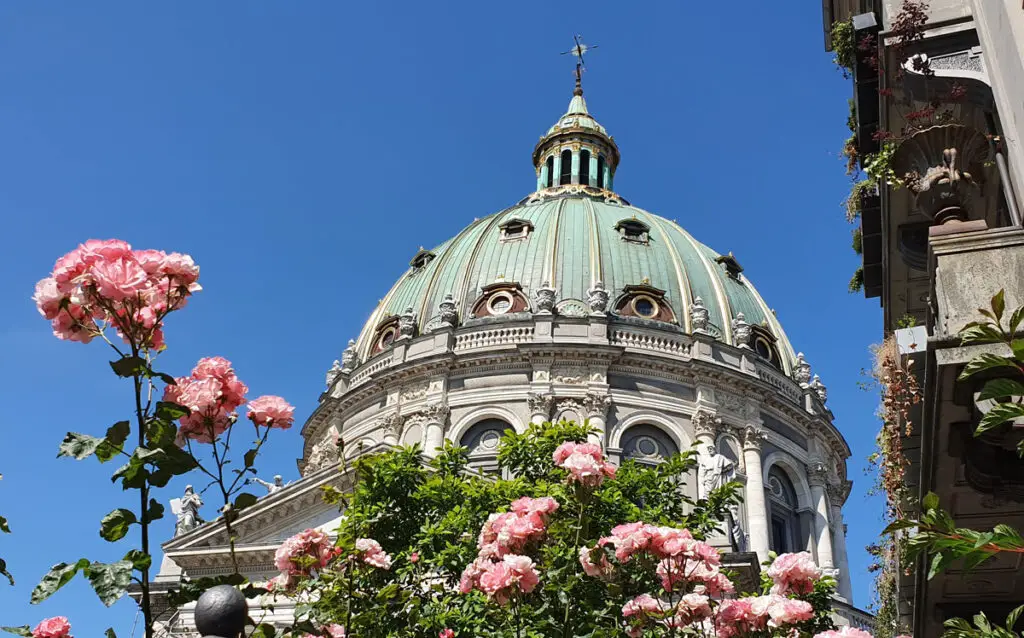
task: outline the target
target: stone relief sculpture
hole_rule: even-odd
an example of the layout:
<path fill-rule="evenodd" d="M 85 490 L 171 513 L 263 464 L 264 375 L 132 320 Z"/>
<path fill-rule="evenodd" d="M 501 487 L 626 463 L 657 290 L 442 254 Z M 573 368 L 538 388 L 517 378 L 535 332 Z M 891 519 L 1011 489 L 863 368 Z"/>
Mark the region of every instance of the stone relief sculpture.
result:
<path fill-rule="evenodd" d="M 740 312 L 736 316 L 731 322 L 734 344 L 739 347 L 749 347 L 751 335 L 751 325 L 746 321 L 744 313 Z"/>
<path fill-rule="evenodd" d="M 803 387 L 807 387 L 811 379 L 811 366 L 806 360 L 804 355 L 802 352 L 797 354 L 797 358 L 793 370 L 793 379 Z"/>
<path fill-rule="evenodd" d="M 359 363 L 355 340 L 350 339 L 345 350 L 342 352 L 342 363 L 341 370 L 345 372 L 350 372 L 355 369 Z"/>
<path fill-rule="evenodd" d="M 822 403 L 827 402 L 827 388 L 820 379 L 819 375 L 815 374 L 809 385 L 810 388 L 815 391 Z"/>
<path fill-rule="evenodd" d="M 415 336 L 416 322 L 416 315 L 412 307 L 407 307 L 403 313 L 399 316 L 398 327 L 400 338 L 411 338 Z"/>
<path fill-rule="evenodd" d="M 541 287 L 534 291 L 534 300 L 535 312 L 539 314 L 551 314 L 554 308 L 556 299 L 556 290 L 550 286 L 548 282 L 544 282 Z"/>
<path fill-rule="evenodd" d="M 333 364 L 326 374 L 326 380 L 325 380 L 327 388 L 329 388 L 332 386 L 338 375 L 342 370 L 341 364 L 338 360 L 334 360 Z"/>
<path fill-rule="evenodd" d="M 446 293 L 443 299 L 438 306 L 438 317 L 442 326 L 453 327 L 457 325 L 457 306 L 452 293 Z"/>
<path fill-rule="evenodd" d="M 170 503 L 172 511 L 177 517 L 174 536 L 178 536 L 189 532 L 195 529 L 205 522 L 199 515 L 199 509 L 203 504 L 201 497 L 195 493 L 191 484 L 185 487 L 184 495 L 180 498 L 171 500 Z"/>
<path fill-rule="evenodd" d="M 697 296 L 694 300 L 690 308 L 690 313 L 692 332 L 697 333 L 702 333 L 706 334 L 708 331 L 709 317 L 709 313 L 701 297 Z"/>
<path fill-rule="evenodd" d="M 588 290 L 588 297 L 587 301 L 592 313 L 597 314 L 604 314 L 607 310 L 609 299 L 609 294 L 602 281 L 596 281 L 592 288 Z"/>

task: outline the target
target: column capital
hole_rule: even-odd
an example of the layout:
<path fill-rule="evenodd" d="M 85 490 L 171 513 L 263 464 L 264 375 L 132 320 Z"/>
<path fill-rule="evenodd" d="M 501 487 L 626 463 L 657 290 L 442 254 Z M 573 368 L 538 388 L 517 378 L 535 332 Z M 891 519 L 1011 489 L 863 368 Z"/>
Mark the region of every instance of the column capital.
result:
<path fill-rule="evenodd" d="M 808 483 L 813 487 L 825 488 L 827 484 L 828 474 L 827 467 L 823 460 L 813 460 L 807 464 L 806 469 Z"/>
<path fill-rule="evenodd" d="M 450 409 L 446 402 L 442 401 L 426 405 L 412 413 L 407 417 L 407 421 L 416 420 L 431 423 L 439 423 L 443 424 L 447 419 L 450 413 Z"/>
<path fill-rule="evenodd" d="M 748 425 L 743 428 L 743 446 L 744 450 L 760 450 L 763 442 L 766 438 L 766 433 L 762 428 L 752 425 Z"/>
<path fill-rule="evenodd" d="M 583 403 L 588 418 L 597 417 L 605 419 L 612 404 L 612 397 L 604 392 L 589 391 L 584 398 Z"/>
<path fill-rule="evenodd" d="M 544 393 L 530 392 L 527 397 L 528 406 L 533 415 L 542 416 L 544 420 L 550 420 L 555 401 L 555 396 L 551 393 Z"/>
<path fill-rule="evenodd" d="M 845 502 L 848 497 L 852 487 L 852 481 L 847 480 L 837 483 L 830 483 L 825 486 L 830 500 L 834 507 L 839 508 Z"/>
<path fill-rule="evenodd" d="M 722 420 L 717 415 L 716 411 L 703 406 L 698 406 L 697 410 L 691 415 L 691 421 L 696 437 L 703 435 L 707 435 L 714 438 L 721 428 Z"/>

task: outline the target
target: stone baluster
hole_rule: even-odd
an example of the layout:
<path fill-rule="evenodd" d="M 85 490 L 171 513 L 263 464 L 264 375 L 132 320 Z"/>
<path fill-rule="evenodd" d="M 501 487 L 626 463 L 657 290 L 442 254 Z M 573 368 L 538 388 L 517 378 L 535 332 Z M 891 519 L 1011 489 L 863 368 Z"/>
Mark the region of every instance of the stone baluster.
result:
<path fill-rule="evenodd" d="M 757 426 L 749 425 L 744 430 L 743 454 L 747 480 L 745 498 L 749 531 L 750 549 L 757 554 L 759 562 L 767 561 L 769 550 L 769 539 L 768 518 L 761 457 L 761 446 L 765 436 L 763 430 Z"/>
<path fill-rule="evenodd" d="M 816 461 L 810 464 L 807 469 L 807 475 L 811 491 L 813 505 L 815 510 L 814 521 L 816 539 L 818 566 L 826 570 L 832 570 L 834 566 L 831 532 L 829 520 L 829 505 L 826 491 L 827 471 L 824 462 Z"/>

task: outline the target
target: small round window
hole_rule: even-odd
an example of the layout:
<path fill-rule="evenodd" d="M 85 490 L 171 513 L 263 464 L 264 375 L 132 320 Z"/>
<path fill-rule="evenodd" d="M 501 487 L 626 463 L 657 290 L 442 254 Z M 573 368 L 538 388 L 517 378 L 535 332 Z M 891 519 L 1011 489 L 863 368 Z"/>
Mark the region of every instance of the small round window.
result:
<path fill-rule="evenodd" d="M 638 296 L 632 300 L 632 306 L 633 310 L 638 316 L 646 318 L 651 318 L 658 314 L 658 305 L 652 298 L 645 296 Z"/>
<path fill-rule="evenodd" d="M 513 298 L 508 293 L 497 293 L 488 301 L 488 308 L 491 314 L 496 315 L 504 314 L 510 311 L 513 305 Z"/>
<path fill-rule="evenodd" d="M 393 342 L 397 334 L 397 330 L 393 327 L 389 327 L 382 333 L 379 342 L 381 348 L 386 348 L 390 346 Z"/>

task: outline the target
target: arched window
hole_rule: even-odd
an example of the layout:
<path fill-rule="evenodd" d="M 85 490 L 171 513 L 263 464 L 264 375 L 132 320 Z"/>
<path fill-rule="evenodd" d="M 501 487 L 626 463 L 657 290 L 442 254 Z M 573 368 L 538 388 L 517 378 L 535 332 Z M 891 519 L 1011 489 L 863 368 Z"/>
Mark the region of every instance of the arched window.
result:
<path fill-rule="evenodd" d="M 553 176 L 554 168 L 554 155 L 547 157 L 546 163 L 547 171 L 547 175 L 545 187 L 549 188 L 553 185 L 554 175 Z"/>
<path fill-rule="evenodd" d="M 597 185 L 600 189 L 605 187 L 605 180 L 604 176 L 605 170 L 605 159 L 603 154 L 598 154 L 597 173 Z"/>
<path fill-rule="evenodd" d="M 497 461 L 498 446 L 501 437 L 505 431 L 513 429 L 511 425 L 503 420 L 495 418 L 490 418 L 479 421 L 472 426 L 460 437 L 459 445 L 469 449 L 469 466 L 486 473 L 497 473 L 499 469 Z"/>
<path fill-rule="evenodd" d="M 769 469 L 768 479 L 770 533 L 770 548 L 777 553 L 795 552 L 803 550 L 799 520 L 796 510 L 798 502 L 795 489 L 791 481 L 784 471 L 776 466 Z"/>
<path fill-rule="evenodd" d="M 589 185 L 590 181 L 590 164 L 591 154 L 589 150 L 583 149 L 580 154 L 580 175 L 579 182 L 583 185 Z"/>
<path fill-rule="evenodd" d="M 572 152 L 569 150 L 564 150 L 561 154 L 561 160 L 559 184 L 564 185 L 571 183 L 572 159 Z"/>
<path fill-rule="evenodd" d="M 639 424 L 630 427 L 623 435 L 621 442 L 622 454 L 622 459 L 632 459 L 640 463 L 654 465 L 660 463 L 666 458 L 679 451 L 678 446 L 663 430 L 656 426 L 648 424 Z"/>

